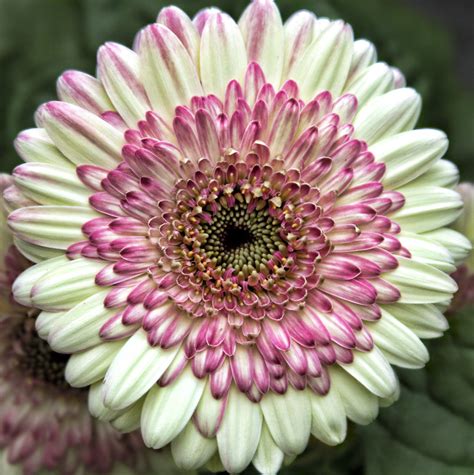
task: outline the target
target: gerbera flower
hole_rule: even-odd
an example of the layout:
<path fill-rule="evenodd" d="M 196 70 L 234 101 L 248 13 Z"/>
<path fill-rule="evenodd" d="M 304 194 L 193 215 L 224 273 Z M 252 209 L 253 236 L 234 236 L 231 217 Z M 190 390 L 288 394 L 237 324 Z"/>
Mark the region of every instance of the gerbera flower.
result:
<path fill-rule="evenodd" d="M 5 218 L 0 212 L 0 474 L 5 475 L 25 475 L 41 473 L 64 475 L 85 474 L 109 474 L 124 475 L 138 473 L 151 473 L 153 463 L 167 464 L 173 470 L 169 457 L 166 453 L 151 453 L 144 445 L 139 433 L 121 434 L 108 423 L 95 420 L 88 411 L 87 391 L 71 388 L 64 379 L 64 372 L 69 356 L 52 352 L 46 342 L 36 334 L 34 318 L 38 312 L 34 309 L 18 305 L 12 300 L 11 287 L 15 277 L 31 265 L 12 244 Z M 0 176 L 0 189 L 10 182 L 9 177 Z"/>
<path fill-rule="evenodd" d="M 459 291 L 455 295 L 453 301 L 450 306 L 449 311 L 454 312 L 466 307 L 474 304 L 474 254 L 471 252 L 466 259 L 459 262 L 456 270 L 452 275 L 459 287 Z M 462 214 L 453 225 L 453 228 L 464 234 L 467 238 L 470 245 L 474 242 L 474 184 L 465 182 L 458 185 L 457 190 L 461 196 L 464 204 L 464 208 Z M 469 244 L 466 244 L 467 249 Z"/>
<path fill-rule="evenodd" d="M 399 387 L 390 363 L 409 368 L 423 367 L 429 356 L 419 337 L 440 336 L 447 326 L 441 311 L 455 292 L 453 256 L 461 239 L 442 228 L 458 217 L 463 202 L 451 188 L 457 181 L 457 169 L 441 158 L 447 149 L 446 135 L 436 130 L 413 130 L 421 107 L 420 95 L 405 86 L 401 72 L 377 61 L 374 46 L 366 40 L 354 41 L 351 27 L 344 22 L 319 19 L 309 12 L 297 12 L 283 25 L 277 6 L 269 0 L 254 1 L 238 22 L 216 9 L 203 10 L 191 21 L 179 8 L 164 8 L 156 21 L 138 33 L 133 50 L 110 42 L 98 50 L 98 78 L 70 70 L 58 78 L 59 101 L 42 105 L 36 115 L 38 128 L 20 133 L 15 146 L 26 163 L 15 170 L 15 186 L 6 193 L 12 210 L 10 224 L 22 253 L 39 263 L 21 275 L 14 288 L 17 301 L 43 310 L 37 321 L 39 332 L 55 350 L 72 354 L 65 374 L 71 385 L 90 388 L 91 411 L 102 418 L 123 418 L 122 428 L 135 427 L 139 419 L 145 443 L 157 449 L 170 443 L 178 465 L 189 469 L 207 464 L 239 473 L 251 462 L 263 473 L 276 473 L 285 457 L 291 458 L 304 451 L 311 433 L 326 444 L 339 444 L 346 436 L 346 417 L 364 425 L 377 416 L 379 404 L 389 404 L 397 398 Z"/>

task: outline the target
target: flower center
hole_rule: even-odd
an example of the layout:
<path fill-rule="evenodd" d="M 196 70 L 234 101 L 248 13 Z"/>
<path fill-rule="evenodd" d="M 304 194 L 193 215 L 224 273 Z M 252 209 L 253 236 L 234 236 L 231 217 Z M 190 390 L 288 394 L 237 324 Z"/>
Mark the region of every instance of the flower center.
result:
<path fill-rule="evenodd" d="M 203 251 L 216 267 L 223 271 L 231 267 L 237 273 L 242 272 L 245 276 L 258 269 L 269 260 L 282 242 L 279 236 L 280 225 L 278 220 L 270 216 L 266 207 L 259 210 L 249 211 L 247 203 L 236 201 L 234 206 L 221 208 L 212 218 L 211 223 L 204 223 L 199 226 L 199 230 L 205 239 L 202 245 Z"/>
<path fill-rule="evenodd" d="M 51 350 L 46 342 L 37 335 L 34 326 L 34 319 L 27 317 L 22 325 L 18 325 L 14 351 L 17 356 L 16 361 L 20 370 L 32 378 L 55 386 L 61 388 L 68 388 L 69 386 L 65 380 L 64 374 L 66 365 L 69 359 L 69 355 L 57 353 Z"/>

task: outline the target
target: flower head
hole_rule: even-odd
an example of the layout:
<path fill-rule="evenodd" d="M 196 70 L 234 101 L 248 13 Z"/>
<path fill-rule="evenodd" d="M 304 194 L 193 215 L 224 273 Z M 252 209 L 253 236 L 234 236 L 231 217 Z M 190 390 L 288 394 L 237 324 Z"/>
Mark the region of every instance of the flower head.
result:
<path fill-rule="evenodd" d="M 36 474 L 47 470 L 50 474 L 73 475 L 78 473 L 122 475 L 136 473 L 149 473 L 151 454 L 144 446 L 139 433 L 121 434 L 108 423 L 97 421 L 91 417 L 87 406 L 87 391 L 71 388 L 65 381 L 64 374 L 69 356 L 53 352 L 45 341 L 38 336 L 35 329 L 35 317 L 39 311 L 15 303 L 12 298 L 11 287 L 15 278 L 32 264 L 13 246 L 4 218 L 0 216 L 1 255 L 0 266 L 0 468 L 1 474 Z M 11 181 L 9 177 L 0 176 L 0 184 L 2 188 Z"/>
<path fill-rule="evenodd" d="M 449 311 L 454 312 L 474 303 L 474 253 L 470 252 L 466 259 L 461 259 L 457 264 L 457 269 L 452 275 L 459 287 L 459 291 L 456 294 L 450 306 Z M 467 240 L 465 247 L 467 249 L 474 244 L 474 184 L 465 182 L 458 185 L 457 190 L 461 195 L 464 205 L 463 212 L 453 225 L 453 228 L 462 233 L 466 236 Z"/>
<path fill-rule="evenodd" d="M 216 9 L 202 11 L 191 21 L 179 8 L 164 8 L 155 23 L 141 30 L 132 50 L 109 42 L 98 50 L 98 79 L 71 70 L 58 80 L 59 101 L 42 105 L 36 116 L 38 128 L 21 133 L 15 145 L 27 163 L 15 169 L 15 186 L 5 192 L 12 211 L 9 222 L 21 251 L 38 263 L 15 281 L 16 300 L 43 310 L 36 321 L 40 332 L 55 350 L 72 354 L 65 376 L 77 387 L 90 386 L 91 412 L 104 418 L 140 419 L 145 442 L 156 449 L 170 443 L 177 464 L 194 469 L 218 457 L 228 472 L 242 471 L 251 462 L 263 473 L 277 472 L 284 457 L 302 453 L 311 433 L 327 444 L 339 444 L 346 435 L 346 417 L 365 424 L 377 415 L 379 403 L 388 404 L 398 397 L 398 381 L 389 363 L 412 368 L 422 367 L 429 357 L 419 337 L 440 336 L 447 326 L 442 313 L 457 287 L 447 273 L 454 271 L 453 257 L 461 237 L 442 228 L 458 217 L 463 202 L 452 188 L 458 177 L 454 166 L 441 158 L 448 147 L 444 133 L 434 130 L 413 130 L 420 110 L 420 98 L 413 89 L 405 88 L 401 72 L 377 61 L 373 45 L 364 40 L 354 41 L 350 25 L 298 11 L 283 26 L 278 9 L 270 0 L 254 0 L 237 23 Z"/>

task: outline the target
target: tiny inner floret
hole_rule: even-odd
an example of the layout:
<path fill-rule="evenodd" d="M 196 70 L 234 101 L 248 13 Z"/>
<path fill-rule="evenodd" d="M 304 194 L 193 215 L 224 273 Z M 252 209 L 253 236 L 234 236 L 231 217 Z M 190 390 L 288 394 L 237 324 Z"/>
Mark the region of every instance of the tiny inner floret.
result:
<path fill-rule="evenodd" d="M 269 215 L 267 209 L 251 210 L 248 204 L 244 202 L 241 193 L 234 195 L 238 201 L 230 207 L 225 203 L 222 207 L 212 218 L 211 223 L 204 223 L 198 226 L 199 233 L 204 238 L 201 244 L 202 256 L 208 259 L 219 271 L 231 268 L 241 278 L 245 278 L 272 258 L 273 254 L 279 248 L 285 248 L 279 235 L 280 225 L 278 220 Z"/>

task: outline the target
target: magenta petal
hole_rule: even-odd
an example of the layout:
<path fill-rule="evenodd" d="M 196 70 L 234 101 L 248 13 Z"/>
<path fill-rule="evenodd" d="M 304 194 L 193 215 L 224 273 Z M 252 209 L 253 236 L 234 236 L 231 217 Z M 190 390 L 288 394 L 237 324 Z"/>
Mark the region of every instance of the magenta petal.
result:
<path fill-rule="evenodd" d="M 282 352 L 282 356 L 288 365 L 296 374 L 301 375 L 305 375 L 308 369 L 308 365 L 305 353 L 302 347 L 296 342 L 292 342 L 292 343 L 288 351 Z"/>
<path fill-rule="evenodd" d="M 377 293 L 372 285 L 367 281 L 363 279 L 354 279 L 350 281 L 346 281 L 342 287 L 339 282 L 331 280 L 327 280 L 322 283 L 320 287 L 321 290 L 331 295 L 353 303 L 364 305 L 369 305 L 375 302 L 377 295 Z"/>
<path fill-rule="evenodd" d="M 214 398 L 220 399 L 227 395 L 229 389 L 232 382 L 232 374 L 230 366 L 228 359 L 225 359 L 222 365 L 214 372 L 210 376 L 210 384 L 211 392 Z"/>
<path fill-rule="evenodd" d="M 213 438 L 216 434 L 219 429 L 221 423 L 224 415 L 227 404 L 227 399 L 226 395 L 218 398 L 219 402 L 218 413 L 218 417 L 215 418 L 215 423 L 210 426 L 208 418 L 205 420 L 201 419 L 200 412 L 198 411 L 195 412 L 192 419 L 198 430 L 203 436 L 209 438 Z M 211 394 L 215 397 L 214 393 Z"/>
<path fill-rule="evenodd" d="M 323 366 L 321 376 L 317 377 L 307 377 L 308 384 L 312 390 L 321 395 L 324 395 L 328 393 L 330 388 L 330 379 L 328 371 Z"/>
<path fill-rule="evenodd" d="M 247 101 L 251 105 L 255 103 L 258 94 L 261 89 L 265 83 L 265 76 L 261 68 L 257 62 L 250 62 L 247 68 L 245 79 L 244 91 L 245 97 Z"/>
<path fill-rule="evenodd" d="M 90 188 L 95 191 L 101 191 L 102 187 L 101 183 L 103 179 L 107 177 L 108 171 L 101 167 L 93 165 L 80 165 L 76 168 L 76 172 L 79 178 L 84 184 Z"/>
<path fill-rule="evenodd" d="M 253 382 L 252 374 L 253 376 L 253 365 L 252 350 L 245 347 L 239 347 L 230 360 L 232 373 L 235 382 L 240 391 L 245 392 L 249 391 Z"/>
<path fill-rule="evenodd" d="M 171 364 L 165 372 L 161 377 L 158 382 L 159 386 L 163 387 L 168 385 L 172 383 L 176 380 L 186 367 L 188 363 L 188 360 L 183 352 L 180 351 Z"/>
<path fill-rule="evenodd" d="M 281 351 L 285 351 L 289 349 L 290 345 L 290 339 L 289 335 L 284 326 L 278 323 L 271 320 L 263 320 L 263 330 L 268 336 L 272 345 L 274 345 L 277 349 Z"/>
<path fill-rule="evenodd" d="M 278 378 L 271 377 L 270 382 L 270 386 L 271 390 L 278 394 L 283 394 L 287 391 L 288 385 L 288 378 L 286 372 L 282 377 Z"/>
<path fill-rule="evenodd" d="M 376 289 L 377 295 L 377 303 L 394 303 L 399 300 L 401 296 L 400 291 L 396 287 L 385 280 L 380 278 L 370 280 L 371 285 Z"/>
<path fill-rule="evenodd" d="M 318 265 L 318 271 L 322 274 L 324 278 L 338 280 L 353 280 L 361 274 L 361 270 L 350 257 L 343 255 L 331 254 L 320 263 Z"/>
<path fill-rule="evenodd" d="M 123 339 L 129 337 L 135 333 L 139 327 L 139 325 L 130 326 L 124 326 L 122 320 L 122 312 L 120 312 L 105 322 L 102 326 L 99 331 L 99 336 L 106 341 L 110 341 Z"/>

